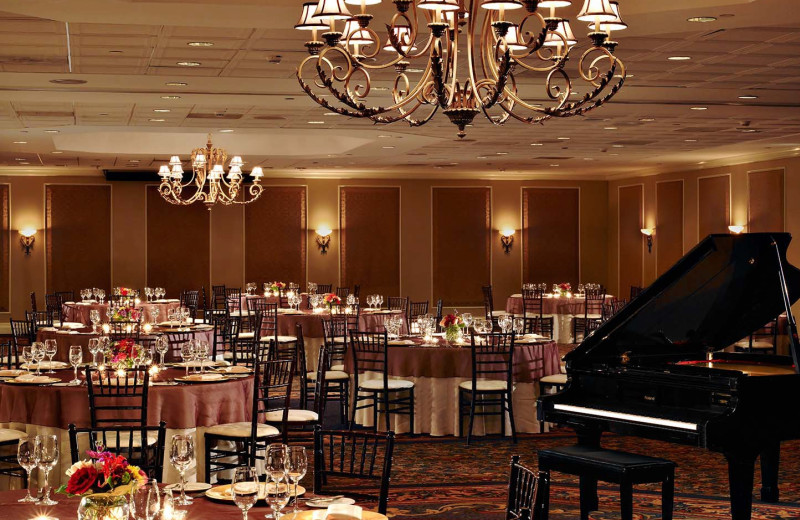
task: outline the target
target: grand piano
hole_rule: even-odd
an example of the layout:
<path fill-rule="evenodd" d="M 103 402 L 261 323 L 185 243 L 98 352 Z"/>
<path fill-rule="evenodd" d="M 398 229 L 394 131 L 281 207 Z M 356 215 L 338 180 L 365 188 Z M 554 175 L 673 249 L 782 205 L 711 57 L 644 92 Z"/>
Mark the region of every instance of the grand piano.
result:
<path fill-rule="evenodd" d="M 751 516 L 755 460 L 760 456 L 762 478 L 761 499 L 768 502 L 778 502 L 778 467 L 781 441 L 800 438 L 800 379 L 795 325 L 790 306 L 800 297 L 800 271 L 786 262 L 786 251 L 792 236 L 786 233 L 756 233 L 737 235 L 709 235 L 623 309 L 600 326 L 565 358 L 568 383 L 560 393 L 540 396 L 538 403 L 539 419 L 574 428 L 580 444 L 598 446 L 605 431 L 697 446 L 722 453 L 728 461 L 732 520 L 749 520 Z M 788 317 L 789 356 L 721 352 L 728 346 L 760 328 L 785 311 Z M 589 490 L 596 498 L 596 482 L 588 482 Z"/>

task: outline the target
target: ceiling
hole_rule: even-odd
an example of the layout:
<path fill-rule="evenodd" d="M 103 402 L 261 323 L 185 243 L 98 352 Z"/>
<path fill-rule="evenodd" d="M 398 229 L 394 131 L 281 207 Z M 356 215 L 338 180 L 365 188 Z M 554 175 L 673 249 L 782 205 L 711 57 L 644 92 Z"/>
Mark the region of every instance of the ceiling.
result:
<path fill-rule="evenodd" d="M 208 132 L 232 154 L 244 156 L 248 167 L 261 165 L 274 176 L 310 176 L 425 177 L 434 176 L 586 178 L 607 179 L 737 161 L 797 154 L 800 142 L 800 15 L 795 0 L 619 0 L 629 30 L 614 35 L 629 74 L 625 87 L 611 102 L 581 118 L 554 120 L 532 127 L 512 120 L 498 128 L 479 116 L 463 141 L 456 137 L 456 129 L 441 112 L 427 125 L 415 129 L 402 122 L 384 126 L 329 113 L 303 94 L 295 78 L 295 67 L 307 54 L 303 46 L 309 33 L 294 30 L 302 0 L 0 0 L 0 167 L 3 173 L 99 174 L 102 168 L 154 171 L 175 152 L 186 156 L 192 147 L 203 145 Z M 372 28 L 385 25 L 394 7 L 387 0 L 377 9 Z M 693 15 L 718 17 L 711 23 L 687 22 Z M 389 75 L 375 75 L 375 85 L 389 85 Z M 577 1 L 565 12 L 573 17 L 582 3 Z M 63 79 L 86 81 L 75 85 L 51 83 Z M 691 56 L 690 61 L 669 61 L 669 56 Z M 200 62 L 200 67 L 177 66 L 182 61 Z M 209 47 L 190 47 L 196 41 L 214 43 Z M 575 24 L 576 36 L 584 40 L 585 31 Z M 536 86 L 537 77 L 519 81 Z M 742 100 L 741 95 L 755 95 L 758 99 Z"/>

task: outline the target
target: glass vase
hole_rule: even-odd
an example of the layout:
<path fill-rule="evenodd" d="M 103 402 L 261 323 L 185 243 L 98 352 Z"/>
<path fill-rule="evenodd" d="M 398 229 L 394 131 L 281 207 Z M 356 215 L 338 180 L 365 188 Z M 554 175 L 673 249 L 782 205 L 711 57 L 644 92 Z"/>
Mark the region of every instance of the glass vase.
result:
<path fill-rule="evenodd" d="M 114 495 L 102 493 L 89 495 L 83 497 L 79 505 L 77 515 L 78 520 L 127 520 L 129 515 L 129 507 L 127 499 L 125 495 Z"/>
<path fill-rule="evenodd" d="M 445 338 L 448 343 L 453 344 L 457 343 L 461 336 L 461 331 L 460 327 L 456 326 L 450 326 L 445 329 Z"/>

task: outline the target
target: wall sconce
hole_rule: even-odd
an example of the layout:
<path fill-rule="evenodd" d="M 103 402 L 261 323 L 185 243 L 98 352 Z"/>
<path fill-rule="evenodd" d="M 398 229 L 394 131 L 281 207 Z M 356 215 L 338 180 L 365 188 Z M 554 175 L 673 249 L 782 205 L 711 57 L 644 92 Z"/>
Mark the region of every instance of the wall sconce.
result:
<path fill-rule="evenodd" d="M 729 227 L 728 225 L 728 230 L 733 234 L 741 234 L 744 230 L 744 226 L 740 225 L 730 225 Z"/>
<path fill-rule="evenodd" d="M 316 230 L 317 235 L 316 240 L 318 247 L 323 255 L 327 253 L 330 242 L 332 230 L 326 227 L 322 227 Z"/>
<path fill-rule="evenodd" d="M 643 228 L 639 231 L 646 237 L 647 241 L 648 253 L 652 252 L 653 239 L 653 235 L 655 230 L 654 228 Z"/>
<path fill-rule="evenodd" d="M 502 230 L 501 231 L 501 242 L 505 253 L 509 254 L 511 250 L 514 240 L 515 229 L 507 228 Z"/>
<path fill-rule="evenodd" d="M 34 228 L 24 228 L 19 231 L 20 235 L 20 242 L 24 250 L 26 255 L 30 255 L 32 249 L 35 241 L 35 235 L 38 231 Z"/>

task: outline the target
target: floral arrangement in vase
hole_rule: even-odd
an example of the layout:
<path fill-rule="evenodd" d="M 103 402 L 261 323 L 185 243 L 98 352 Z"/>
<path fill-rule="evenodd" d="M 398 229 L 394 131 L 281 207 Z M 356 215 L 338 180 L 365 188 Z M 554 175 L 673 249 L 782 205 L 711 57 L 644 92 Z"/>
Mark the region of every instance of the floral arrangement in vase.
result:
<path fill-rule="evenodd" d="M 136 344 L 133 339 L 123 339 L 123 340 L 112 342 L 104 353 L 105 361 L 116 369 L 125 368 L 133 368 L 137 359 L 141 358 L 142 350 L 141 345 Z"/>
<path fill-rule="evenodd" d="M 566 282 L 558 284 L 558 288 L 562 297 L 566 297 L 570 295 L 571 291 L 571 284 Z"/>
<path fill-rule="evenodd" d="M 129 322 L 139 321 L 140 317 L 140 310 L 132 305 L 120 305 L 112 307 L 111 321 L 118 321 Z"/>
<path fill-rule="evenodd" d="M 128 463 L 126 458 L 103 450 L 103 446 L 98 446 L 98 451 L 86 451 L 90 459 L 76 462 L 65 472 L 69 480 L 56 491 L 69 496 L 82 496 L 101 493 L 120 495 L 127 493 L 133 484 L 146 483 L 148 479 L 145 473 L 137 466 Z"/>
<path fill-rule="evenodd" d="M 462 337 L 462 330 L 465 326 L 463 319 L 457 314 L 446 314 L 443 318 L 439 325 L 445 330 L 445 339 L 450 343 L 456 343 Z"/>
<path fill-rule="evenodd" d="M 334 306 L 340 305 L 342 301 L 340 297 L 333 293 L 328 293 L 324 295 L 323 300 L 327 306 L 329 310 L 332 310 Z"/>

